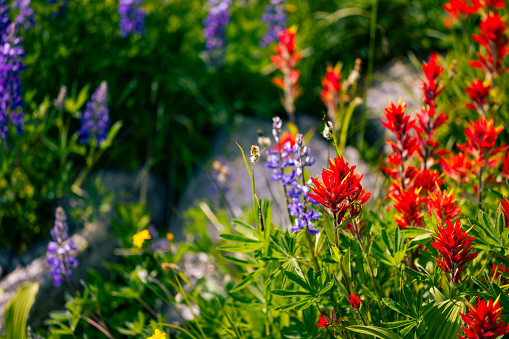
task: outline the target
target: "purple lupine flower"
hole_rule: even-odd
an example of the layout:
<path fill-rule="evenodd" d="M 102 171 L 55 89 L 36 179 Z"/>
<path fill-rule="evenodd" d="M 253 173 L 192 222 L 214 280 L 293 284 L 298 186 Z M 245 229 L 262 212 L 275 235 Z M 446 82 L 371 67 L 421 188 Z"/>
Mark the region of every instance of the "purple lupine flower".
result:
<path fill-rule="evenodd" d="M 131 34 L 143 35 L 145 31 L 144 24 L 145 26 L 145 20 L 146 12 L 141 4 L 144 0 L 119 0 L 118 11 L 120 18 L 119 26 L 121 31 L 121 37 L 125 37 Z"/>
<path fill-rule="evenodd" d="M 1 31 L 0 42 L 0 138 L 5 140 L 8 134 L 10 121 L 18 134 L 22 134 L 24 125 L 24 115 L 23 111 L 24 107 L 21 92 L 22 86 L 19 73 L 25 69 L 23 61 L 24 55 L 24 49 L 21 44 L 23 40 L 20 34 L 22 28 L 26 30 L 33 24 L 33 10 L 30 6 L 30 0 L 21 0 L 15 1 L 11 7 L 19 9 L 19 14 L 12 23 L 9 16 L 9 7 L 5 0 L 0 0 L 0 27 Z"/>
<path fill-rule="evenodd" d="M 64 278 L 72 281 L 72 269 L 77 267 L 78 263 L 74 255 L 76 248 L 73 241 L 68 238 L 68 228 L 66 215 L 62 207 L 57 207 L 55 214 L 55 221 L 54 228 L 50 231 L 53 241 L 48 243 L 47 258 L 48 256 L 47 262 L 50 267 L 50 274 L 53 279 L 53 284 L 56 286 L 60 286 Z"/>
<path fill-rule="evenodd" d="M 265 35 L 260 41 L 260 46 L 267 47 L 271 43 L 277 41 L 279 32 L 283 30 L 286 26 L 287 16 L 285 12 L 284 5 L 285 0 L 270 0 L 271 4 L 264 7 L 264 12 L 261 18 L 261 21 L 267 24 L 267 30 Z"/>
<path fill-rule="evenodd" d="M 296 217 L 296 225 L 291 227 L 290 229 L 293 233 L 300 230 L 305 227 L 309 233 L 314 234 L 319 232 L 314 226 L 313 222 L 320 218 L 321 214 L 311 208 L 307 208 L 308 199 L 307 194 L 309 191 L 309 186 L 305 185 L 300 185 L 296 179 L 303 177 L 303 168 L 307 166 L 311 166 L 315 163 L 315 159 L 310 156 L 311 152 L 310 148 L 305 145 L 303 137 L 301 134 L 297 134 L 293 148 L 293 153 L 295 169 L 295 179 L 292 183 L 292 188 L 287 192 L 292 198 L 293 203 L 288 205 L 291 214 Z"/>
<path fill-rule="evenodd" d="M 309 186 L 304 183 L 303 174 L 304 167 L 311 166 L 315 163 L 315 159 L 311 155 L 311 149 L 307 147 L 301 134 L 297 134 L 294 145 L 287 141 L 282 148 L 267 151 L 267 158 L 266 167 L 272 169 L 271 177 L 275 181 L 281 181 L 284 186 L 289 187 L 286 191 L 286 200 L 292 201 L 288 205 L 288 209 L 291 216 L 296 218 L 295 225 L 290 227 L 291 232 L 295 232 L 300 230 L 305 227 L 309 233 L 314 234 L 319 232 L 314 226 L 313 222 L 319 219 L 321 214 L 309 206 L 309 203 L 316 204 L 316 201 L 309 199 L 306 193 L 309 193 Z M 273 119 L 273 127 L 272 132 L 277 145 L 280 145 L 280 137 L 282 129 L 282 121 L 278 116 Z M 294 167 L 285 173 L 286 167 Z M 299 184 L 298 178 L 303 184 Z"/>
<path fill-rule="evenodd" d="M 215 67 L 219 67 L 222 63 L 224 59 L 224 51 L 226 43 L 225 32 L 230 19 L 231 14 L 229 9 L 231 5 L 231 0 L 209 0 L 208 4 L 209 6 L 208 16 L 204 19 L 203 24 L 204 27 L 202 33 L 206 40 L 204 49 L 205 61 L 208 66 Z"/>
<path fill-rule="evenodd" d="M 107 82 L 103 81 L 93 94 L 91 99 L 87 102 L 86 107 L 81 117 L 81 126 L 78 131 L 82 144 L 86 144 L 91 139 L 95 140 L 98 147 L 107 139 L 107 134 L 110 122 L 109 117 L 109 110 L 107 104 L 108 89 Z"/>

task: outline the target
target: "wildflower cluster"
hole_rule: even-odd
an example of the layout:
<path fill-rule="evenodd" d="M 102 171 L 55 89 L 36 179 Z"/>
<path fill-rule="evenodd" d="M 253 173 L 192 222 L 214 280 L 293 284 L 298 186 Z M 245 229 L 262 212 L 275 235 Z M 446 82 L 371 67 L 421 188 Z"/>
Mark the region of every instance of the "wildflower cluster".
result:
<path fill-rule="evenodd" d="M 204 49 L 205 61 L 208 66 L 214 67 L 218 67 L 222 64 L 224 56 L 224 51 L 226 43 L 225 32 L 230 19 L 230 12 L 231 0 L 209 0 L 208 5 L 209 6 L 208 15 L 203 22 L 203 35 L 206 40 Z"/>
<path fill-rule="evenodd" d="M 23 130 L 25 118 L 23 111 L 24 107 L 21 92 L 22 86 L 20 74 L 25 68 L 23 60 L 24 56 L 24 49 L 22 45 L 23 40 L 21 36 L 22 29 L 27 30 L 33 23 L 33 10 L 30 6 L 30 0 L 18 0 L 13 3 L 11 7 L 19 9 L 19 13 L 12 23 L 10 19 L 10 7 L 5 0 L 0 0 L 0 27 L 1 31 L 0 42 L 0 139 L 5 140 L 9 132 L 9 123 L 11 123 L 17 133 L 21 134 Z"/>
<path fill-rule="evenodd" d="M 315 158 L 311 156 L 311 150 L 305 143 L 302 134 L 293 135 L 287 132 L 282 134 L 282 120 L 278 117 L 273 118 L 273 127 L 272 131 L 276 144 L 273 149 L 267 151 L 268 156 L 265 166 L 272 169 L 272 174 L 271 176 L 274 181 L 281 181 L 285 192 L 285 198 L 290 216 L 295 218 L 295 224 L 290 227 L 291 232 L 297 232 L 304 228 L 311 234 L 315 234 L 319 232 L 314 226 L 314 222 L 320 218 L 320 213 L 309 207 L 309 203 L 314 203 L 314 200 L 309 200 L 306 194 L 310 191 L 304 177 L 304 167 L 311 166 L 315 163 Z M 284 169 L 293 167 L 289 173 Z"/>
<path fill-rule="evenodd" d="M 53 240 L 48 244 L 47 257 L 48 257 L 47 262 L 50 267 L 50 274 L 53 279 L 54 286 L 60 286 L 64 278 L 65 279 L 72 280 L 72 269 L 77 267 L 78 263 L 74 255 L 76 248 L 72 239 L 69 240 L 67 220 L 64 210 L 60 207 L 57 207 L 55 214 L 55 222 L 54 227 L 51 231 L 51 236 Z"/>
<path fill-rule="evenodd" d="M 121 37 L 125 37 L 131 34 L 141 35 L 144 33 L 144 29 L 146 12 L 142 6 L 143 0 L 119 0 L 118 11 L 120 18 L 119 26 L 121 31 Z"/>
<path fill-rule="evenodd" d="M 442 93 L 443 89 L 439 78 L 444 69 L 438 63 L 438 57 L 432 53 L 429 59 L 423 63 L 424 78 L 422 79 L 423 105 L 420 111 L 416 113 L 416 119 L 412 119 L 405 111 L 406 105 L 400 102 L 396 105 L 392 103 L 385 109 L 385 120 L 381 123 L 394 135 L 395 141 L 388 139 L 387 142 L 391 147 L 393 153 L 387 157 L 387 164 L 384 170 L 392 180 L 389 190 L 389 199 L 394 200 L 394 207 L 398 214 L 396 220 L 400 228 L 412 226 L 422 227 L 425 206 L 430 215 L 435 215 L 442 223 L 459 215 L 459 209 L 455 204 L 456 198 L 446 191 L 441 191 L 444 180 L 433 167 L 436 162 L 436 157 L 443 155 L 444 151 L 438 149 L 439 142 L 436 136 L 436 130 L 448 120 L 443 111 L 438 114 L 436 99 Z"/>
<path fill-rule="evenodd" d="M 461 275 L 467 263 L 477 257 L 478 253 L 470 253 L 472 250 L 472 242 L 474 241 L 474 237 L 468 237 L 470 231 L 463 231 L 459 217 L 454 224 L 449 220 L 446 221 L 444 227 L 438 226 L 436 231 L 436 235 L 431 243 L 432 246 L 441 254 L 442 258 L 439 257 L 437 263 L 443 271 L 450 274 L 452 285 L 462 282 Z"/>
<path fill-rule="evenodd" d="M 459 339 L 490 338 L 494 339 L 509 333 L 509 325 L 505 325 L 504 322 L 501 318 L 502 309 L 498 298 L 494 302 L 491 298 L 487 303 L 478 296 L 478 301 L 477 308 L 471 305 L 469 307 L 469 312 L 466 314 L 460 314 L 466 326 L 462 327 L 465 336 L 458 335 Z"/>
<path fill-rule="evenodd" d="M 284 29 L 287 20 L 287 16 L 284 8 L 286 0 L 270 0 L 270 4 L 264 7 L 264 12 L 261 18 L 261 21 L 267 24 L 267 30 L 265 36 L 260 40 L 260 44 L 263 48 L 269 45 L 269 44 L 278 40 L 278 34 Z"/>
<path fill-rule="evenodd" d="M 81 126 L 78 132 L 82 143 L 85 144 L 89 142 L 89 140 L 94 140 L 97 146 L 100 146 L 107 138 L 107 133 L 110 125 L 109 110 L 107 105 L 108 91 L 108 85 L 104 80 L 93 94 L 91 100 L 87 102 L 86 107 L 81 117 Z"/>
<path fill-rule="evenodd" d="M 275 67 L 276 67 L 284 74 L 281 76 L 275 77 L 272 81 L 275 85 L 284 90 L 284 107 L 288 115 L 291 122 L 295 122 L 294 111 L 295 113 L 294 100 L 300 96 L 301 92 L 299 88 L 299 83 L 300 71 L 296 70 L 295 67 L 302 57 L 302 52 L 297 52 L 296 45 L 296 27 L 291 27 L 280 32 L 278 37 L 279 43 L 275 48 L 276 55 L 272 55 L 270 58 Z"/>

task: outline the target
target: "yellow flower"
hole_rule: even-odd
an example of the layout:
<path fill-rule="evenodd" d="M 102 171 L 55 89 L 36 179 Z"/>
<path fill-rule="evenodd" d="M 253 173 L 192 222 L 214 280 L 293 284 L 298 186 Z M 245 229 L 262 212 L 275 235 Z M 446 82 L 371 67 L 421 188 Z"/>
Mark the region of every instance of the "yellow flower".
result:
<path fill-rule="evenodd" d="M 154 335 L 146 339 L 166 339 L 166 334 L 161 332 L 160 330 L 156 329 Z"/>
<path fill-rule="evenodd" d="M 141 249 L 142 246 L 145 240 L 150 239 L 151 239 L 151 237 L 148 230 L 144 230 L 140 232 L 139 232 L 132 237 L 133 239 L 133 245 Z"/>
<path fill-rule="evenodd" d="M 166 237 L 170 242 L 174 239 L 174 235 L 172 233 L 168 233 L 167 232 Z"/>

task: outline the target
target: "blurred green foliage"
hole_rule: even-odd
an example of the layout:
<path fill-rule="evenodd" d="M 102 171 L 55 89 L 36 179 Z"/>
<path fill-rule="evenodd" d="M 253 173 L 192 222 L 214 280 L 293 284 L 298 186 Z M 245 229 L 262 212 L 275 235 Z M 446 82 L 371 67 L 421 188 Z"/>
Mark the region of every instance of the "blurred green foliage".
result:
<path fill-rule="evenodd" d="M 263 49 L 257 44 L 267 29 L 260 19 L 267 1 L 238 0 L 233 2 L 231 21 L 227 28 L 226 62 L 220 70 L 207 69 L 200 57 L 204 42 L 202 35 L 202 20 L 207 16 L 206 0 L 145 0 L 144 5 L 148 12 L 145 35 L 120 38 L 118 24 L 117 1 L 74 0 L 69 2 L 69 7 L 61 17 L 53 18 L 58 6 L 48 6 L 44 0 L 33 0 L 38 25 L 28 33 L 25 40 L 27 69 L 23 79 L 26 89 L 37 101 L 48 96 L 56 96 L 59 87 L 65 84 L 71 89 L 89 84 L 96 85 L 103 80 L 108 81 L 110 92 L 110 105 L 113 121 L 121 119 L 127 123 L 114 149 L 108 156 L 105 165 L 135 169 L 150 161 L 162 173 L 167 174 L 170 187 L 179 192 L 192 172 L 193 165 L 198 164 L 208 152 L 211 135 L 237 114 L 254 115 L 267 118 L 284 112 L 279 104 L 279 91 L 270 84 L 266 74 L 271 71 L 269 59 L 273 46 Z M 360 57 L 365 61 L 368 56 L 370 13 L 373 1 L 289 0 L 287 4 L 289 23 L 299 25 L 299 46 L 304 49 L 306 56 L 298 67 L 302 70 L 301 83 L 305 93 L 297 102 L 297 112 L 305 112 L 320 117 L 325 109 L 319 99 L 318 90 L 321 78 L 325 72 L 325 63 L 341 60 L 347 69 L 352 69 L 355 58 Z M 393 55 L 406 53 L 407 48 L 421 54 L 443 46 L 434 32 L 442 28 L 443 11 L 438 1 L 380 0 L 379 5 L 375 60 L 382 62 Z"/>

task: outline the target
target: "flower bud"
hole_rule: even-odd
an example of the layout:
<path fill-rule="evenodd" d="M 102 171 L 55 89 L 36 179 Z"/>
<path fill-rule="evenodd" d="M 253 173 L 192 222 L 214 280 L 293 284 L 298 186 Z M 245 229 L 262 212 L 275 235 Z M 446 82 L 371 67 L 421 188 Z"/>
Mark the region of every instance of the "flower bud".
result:
<path fill-rule="evenodd" d="M 258 144 L 264 149 L 270 149 L 271 145 L 271 141 L 270 138 L 264 136 L 262 131 L 260 128 L 258 131 Z"/>
<path fill-rule="evenodd" d="M 324 128 L 323 133 L 324 138 L 329 141 L 333 139 L 333 127 L 332 122 L 328 121 L 327 121 Z"/>
<path fill-rule="evenodd" d="M 251 146 L 250 159 L 251 163 L 253 163 L 253 164 L 259 161 L 260 159 L 260 150 L 258 146 L 254 145 Z"/>

